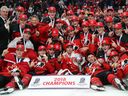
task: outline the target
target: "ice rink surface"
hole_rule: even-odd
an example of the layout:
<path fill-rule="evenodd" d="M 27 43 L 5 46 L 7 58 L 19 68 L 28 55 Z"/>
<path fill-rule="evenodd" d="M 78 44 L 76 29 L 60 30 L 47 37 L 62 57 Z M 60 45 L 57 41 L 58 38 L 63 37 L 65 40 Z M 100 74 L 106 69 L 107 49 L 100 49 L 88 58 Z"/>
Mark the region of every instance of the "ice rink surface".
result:
<path fill-rule="evenodd" d="M 90 89 L 30 89 L 18 90 L 14 92 L 12 94 L 4 95 L 1 96 L 128 96 L 128 90 L 126 91 L 121 91 L 111 86 L 105 86 L 106 90 L 107 91 L 97 91 Z"/>

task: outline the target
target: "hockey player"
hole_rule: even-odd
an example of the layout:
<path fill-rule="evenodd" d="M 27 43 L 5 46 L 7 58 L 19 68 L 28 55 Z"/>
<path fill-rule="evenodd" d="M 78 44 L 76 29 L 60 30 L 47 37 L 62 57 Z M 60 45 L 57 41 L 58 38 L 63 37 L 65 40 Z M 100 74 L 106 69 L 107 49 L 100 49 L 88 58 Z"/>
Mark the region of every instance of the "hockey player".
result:
<path fill-rule="evenodd" d="M 63 69 L 68 69 L 71 73 L 75 75 L 76 74 L 82 73 L 82 67 L 85 62 L 85 58 L 81 56 L 82 55 L 78 53 L 73 50 L 73 45 L 70 41 L 68 44 L 67 42 L 65 46 L 66 52 L 62 54 L 62 60 L 61 65 L 62 63 L 62 69 L 65 70 Z"/>
<path fill-rule="evenodd" d="M 125 88 L 120 80 L 120 79 L 117 78 L 114 74 L 109 71 L 110 69 L 110 68 L 109 64 L 108 64 L 104 62 L 102 63 L 98 62 L 98 61 L 95 56 L 94 54 L 89 54 L 87 57 L 87 61 L 88 61 L 87 65 L 85 67 L 85 74 L 91 75 L 91 88 L 95 90 L 99 90 L 101 91 L 105 90 L 103 86 L 104 84 L 108 84 L 110 83 L 115 87 L 121 90 L 125 90 Z"/>
<path fill-rule="evenodd" d="M 72 26 L 68 26 L 66 29 L 67 33 L 68 33 L 67 40 L 66 42 L 70 42 L 74 44 L 73 49 L 77 50 L 78 49 L 82 47 L 82 45 L 80 39 L 80 34 L 79 33 L 75 33 L 74 28 Z"/>
<path fill-rule="evenodd" d="M 23 35 L 23 31 L 25 28 L 29 28 L 29 24 L 28 26 L 27 21 L 28 18 L 26 14 L 22 14 L 19 16 L 19 20 L 18 18 L 17 22 L 11 24 L 10 27 L 11 38 L 14 39 L 16 37 L 24 36 Z"/>
<path fill-rule="evenodd" d="M 83 21 L 82 24 L 82 28 L 83 32 L 80 34 L 81 42 L 83 47 L 85 46 L 89 46 L 87 45 L 90 44 L 91 40 L 91 36 L 92 36 L 89 32 L 89 22 L 87 21 Z"/>
<path fill-rule="evenodd" d="M 109 36 L 109 37 L 113 37 L 114 35 L 114 30 L 113 25 L 114 21 L 113 23 L 113 17 L 111 16 L 107 16 L 106 18 L 105 16 L 105 21 L 106 23 L 105 28 L 105 32 L 107 32 Z"/>
<path fill-rule="evenodd" d="M 48 35 L 50 35 L 47 41 L 47 44 L 53 44 L 57 43 L 62 44 L 64 43 L 64 38 L 59 34 L 59 30 L 57 28 L 53 28 L 52 30 L 51 28 L 51 33 Z"/>
<path fill-rule="evenodd" d="M 67 12 L 63 13 L 62 17 L 62 21 L 63 20 L 69 25 L 67 26 L 71 25 L 71 19 L 74 14 L 73 10 L 68 10 Z"/>
<path fill-rule="evenodd" d="M 25 8 L 21 6 L 17 6 L 16 9 L 12 10 L 12 13 L 10 17 L 9 16 L 10 23 L 16 23 L 18 20 L 20 15 L 25 13 Z"/>
<path fill-rule="evenodd" d="M 61 36 L 64 36 L 65 34 L 65 30 L 68 25 L 65 21 L 59 18 L 59 19 L 56 20 L 55 29 L 56 27 L 59 31 L 59 35 Z"/>
<path fill-rule="evenodd" d="M 43 43 L 44 44 L 45 42 L 42 42 L 42 40 L 41 40 L 43 37 L 42 37 L 42 31 L 44 31 L 44 30 L 40 29 L 43 26 L 41 22 L 39 22 L 39 19 L 37 15 L 34 15 L 30 17 L 30 21 L 29 24 L 31 28 L 31 39 L 32 39 L 34 46 L 34 47 L 37 52 L 39 45 L 41 45 Z M 46 30 L 47 28 L 45 29 Z M 47 35 L 47 32 L 46 32 Z M 41 30 L 42 30 L 42 31 Z M 46 35 L 45 36 L 46 36 Z"/>
<path fill-rule="evenodd" d="M 20 15 L 25 13 L 25 8 L 21 6 L 18 6 L 16 9 L 16 13 L 11 14 L 15 16 L 15 21 L 17 21 L 18 20 Z"/>
<path fill-rule="evenodd" d="M 23 49 L 25 49 L 24 56 L 28 57 L 32 59 L 34 59 L 36 57 L 36 53 L 35 53 L 33 44 L 30 39 L 31 35 L 31 29 L 27 28 L 25 30 L 24 28 L 23 35 L 24 36 L 18 37 L 17 37 L 8 44 L 8 51 L 13 52 L 14 52 L 16 47 L 17 43 L 22 43 L 23 44 L 25 48 Z"/>
<path fill-rule="evenodd" d="M 20 90 L 21 90 L 28 85 L 30 80 L 31 80 L 31 75 L 30 75 L 26 73 L 30 70 L 29 65 L 29 63 L 27 59 L 28 58 L 23 57 L 24 50 L 24 46 L 20 44 L 16 46 L 16 52 L 14 53 L 8 53 L 8 51 L 7 50 L 3 51 L 2 58 L 0 61 L 0 66 L 1 70 L 0 75 L 0 86 L 2 89 L 0 91 L 1 96 L 3 94 L 7 94 L 11 93 L 15 90 L 17 89 L 17 85 Z"/>
<path fill-rule="evenodd" d="M 92 34 L 89 33 L 89 22 L 87 21 L 83 21 L 82 24 L 82 32 L 80 32 L 80 38 L 82 46 L 79 50 L 80 50 L 80 53 L 84 56 L 85 56 L 87 51 L 89 50 L 89 46 L 92 42 Z"/>
<path fill-rule="evenodd" d="M 54 69 L 54 73 L 57 73 L 61 68 L 61 66 L 58 61 L 58 54 L 55 53 L 55 49 L 53 44 L 49 44 L 48 46 L 47 44 L 47 53 L 48 59 L 48 63 L 52 65 L 49 66 L 52 66 Z"/>
<path fill-rule="evenodd" d="M 128 20 L 127 22 L 128 18 L 128 12 L 126 11 L 121 14 L 122 19 L 121 17 L 121 22 L 123 29 L 127 29 L 128 27 Z"/>
<path fill-rule="evenodd" d="M 93 34 L 97 34 L 96 27 L 96 23 L 97 23 L 95 19 L 91 20 L 88 20 L 90 28 L 89 26 L 89 33 Z"/>
<path fill-rule="evenodd" d="M 107 37 L 103 39 L 102 43 L 102 47 L 103 51 L 104 51 L 102 55 L 106 63 L 107 62 L 108 64 L 109 60 L 109 57 L 112 50 L 114 50 L 114 48 L 112 48 L 111 43 L 111 39 L 108 37 Z"/>
<path fill-rule="evenodd" d="M 127 40 L 128 36 L 128 35 L 122 32 L 122 27 L 121 23 L 118 23 L 114 25 L 115 32 L 116 36 L 112 42 L 113 44 L 112 45 L 115 49 L 116 47 L 116 51 L 117 50 L 120 52 L 126 52 L 127 51 L 127 47 L 128 39 Z"/>
<path fill-rule="evenodd" d="M 55 21 L 56 17 L 56 8 L 52 6 L 48 8 L 48 13 L 50 20 L 50 22 L 53 29 L 55 25 L 55 23 L 56 19 Z"/>
<path fill-rule="evenodd" d="M 128 64 L 127 60 L 128 58 L 128 54 L 126 53 L 119 53 L 118 51 L 114 50 L 112 51 L 111 51 L 110 55 L 110 59 L 109 59 L 111 67 L 112 67 L 112 70 L 115 75 L 122 80 L 126 78 L 127 78 L 128 72 L 127 68 L 128 68 L 127 64 L 128 66 L 127 62 Z"/>
<path fill-rule="evenodd" d="M 71 21 L 69 22 L 71 22 L 71 26 L 73 26 L 74 30 L 75 33 L 79 33 L 80 29 L 81 30 L 79 22 L 79 17 L 78 17 L 74 15 L 71 17 Z"/>
<path fill-rule="evenodd" d="M 42 45 L 40 47 L 39 45 L 38 52 L 38 57 L 36 58 L 35 59 L 33 63 L 31 63 L 30 67 L 31 65 L 31 68 L 29 72 L 29 74 L 34 75 L 44 75 L 55 74 L 55 70 L 56 71 L 54 66 L 50 63 L 48 61 L 48 57 L 46 53 L 46 47 Z"/>
<path fill-rule="evenodd" d="M 108 37 L 108 33 L 106 32 L 105 31 L 104 26 L 102 22 L 97 22 L 96 25 L 98 34 L 96 35 L 95 40 L 96 40 L 95 43 L 97 42 L 97 45 L 100 46 L 102 45 L 103 38 Z"/>
<path fill-rule="evenodd" d="M 123 70 L 124 76 L 123 81 L 127 86 L 128 88 L 128 54 L 126 52 L 125 56 L 122 56 L 126 58 L 123 58 L 123 59 L 121 63 L 122 68 Z"/>

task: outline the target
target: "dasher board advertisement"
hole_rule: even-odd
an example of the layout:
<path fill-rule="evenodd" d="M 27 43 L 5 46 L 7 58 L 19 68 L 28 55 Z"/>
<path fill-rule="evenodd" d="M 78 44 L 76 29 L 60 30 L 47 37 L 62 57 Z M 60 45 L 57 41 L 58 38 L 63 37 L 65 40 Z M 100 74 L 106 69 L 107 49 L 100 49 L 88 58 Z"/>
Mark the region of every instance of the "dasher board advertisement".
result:
<path fill-rule="evenodd" d="M 40 88 L 66 88 L 64 89 L 69 88 L 90 88 L 90 76 L 82 75 L 70 75 L 66 76 L 33 76 L 28 87 L 29 88 L 33 89 Z"/>

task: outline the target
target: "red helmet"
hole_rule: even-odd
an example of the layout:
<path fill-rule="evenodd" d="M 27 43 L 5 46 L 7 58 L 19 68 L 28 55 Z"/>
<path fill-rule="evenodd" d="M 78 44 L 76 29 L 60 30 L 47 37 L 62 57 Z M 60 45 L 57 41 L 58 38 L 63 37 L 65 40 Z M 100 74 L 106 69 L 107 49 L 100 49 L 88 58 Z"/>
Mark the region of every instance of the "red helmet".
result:
<path fill-rule="evenodd" d="M 79 18 L 77 16 L 73 15 L 71 19 L 73 21 L 79 21 Z"/>
<path fill-rule="evenodd" d="M 55 21 L 58 23 L 66 24 L 67 23 L 63 20 L 59 18 Z"/>
<path fill-rule="evenodd" d="M 58 23 L 62 23 L 63 20 L 59 18 L 55 21 Z"/>
<path fill-rule="evenodd" d="M 68 10 L 74 9 L 73 8 L 73 4 L 72 6 L 71 4 L 67 6 Z"/>
<path fill-rule="evenodd" d="M 80 13 L 83 14 L 84 14 L 84 10 L 80 10 Z"/>
<path fill-rule="evenodd" d="M 113 20 L 112 16 L 107 16 L 105 19 L 106 22 L 113 22 Z"/>
<path fill-rule="evenodd" d="M 97 22 L 96 25 L 96 27 L 104 27 L 103 23 L 101 22 Z"/>
<path fill-rule="evenodd" d="M 16 47 L 16 50 L 24 51 L 24 45 L 20 44 L 19 43 Z"/>
<path fill-rule="evenodd" d="M 110 45 L 111 43 L 111 39 L 109 38 L 104 38 L 102 42 L 102 44 Z"/>
<path fill-rule="evenodd" d="M 124 17 L 128 17 L 128 12 L 123 12 L 122 15 Z"/>
<path fill-rule="evenodd" d="M 112 52 L 111 50 L 110 57 L 117 56 L 119 55 L 117 51 L 113 50 Z"/>
<path fill-rule="evenodd" d="M 67 44 L 66 42 L 65 48 L 69 47 L 67 46 L 72 46 L 73 48 L 73 43 L 69 42 Z"/>
<path fill-rule="evenodd" d="M 71 26 L 68 26 L 66 29 L 66 31 L 73 31 L 75 29 Z"/>
<path fill-rule="evenodd" d="M 89 22 L 87 21 L 83 21 L 82 23 L 82 27 L 87 26 L 85 27 L 89 27 Z"/>
<path fill-rule="evenodd" d="M 31 29 L 29 28 L 25 28 L 24 30 L 24 34 L 25 33 L 31 34 Z"/>
<path fill-rule="evenodd" d="M 60 23 L 67 26 L 69 25 L 63 20 L 59 18 L 55 21 L 58 23 Z"/>
<path fill-rule="evenodd" d="M 20 21 L 22 19 L 23 20 L 27 20 L 27 15 L 23 14 L 22 13 L 19 17 Z"/>
<path fill-rule="evenodd" d="M 42 45 L 38 47 L 38 51 L 46 50 L 46 47 Z"/>
<path fill-rule="evenodd" d="M 83 21 L 83 18 L 86 17 L 82 14 L 81 13 L 78 17 L 79 19 Z"/>
<path fill-rule="evenodd" d="M 121 14 L 118 16 L 123 17 L 123 13 L 119 13 Z"/>
<path fill-rule="evenodd" d="M 86 5 L 82 6 L 82 9 L 86 9 L 90 8 Z"/>
<path fill-rule="evenodd" d="M 20 6 L 19 6 L 15 9 L 18 11 L 24 12 L 25 11 L 24 7 Z"/>
<path fill-rule="evenodd" d="M 61 45 L 57 43 L 55 44 L 54 45 L 54 49 L 57 51 L 61 51 Z"/>
<path fill-rule="evenodd" d="M 52 6 L 48 8 L 48 11 L 52 12 L 56 12 L 56 8 Z"/>
<path fill-rule="evenodd" d="M 74 12 L 72 10 L 68 10 L 70 11 L 67 11 L 67 15 L 74 15 Z"/>
<path fill-rule="evenodd" d="M 121 29 L 122 28 L 122 24 L 120 23 L 118 23 L 114 25 L 114 28 L 117 29 Z"/>
<path fill-rule="evenodd" d="M 47 50 L 54 49 L 54 45 L 53 44 L 49 44 L 48 46 L 47 44 Z"/>
<path fill-rule="evenodd" d="M 89 25 L 92 26 L 96 26 L 96 22 L 97 24 L 96 20 L 92 19 L 94 20 L 89 20 Z"/>
<path fill-rule="evenodd" d="M 52 37 L 58 37 L 59 35 L 59 30 L 55 28 L 53 29 L 52 30 Z"/>

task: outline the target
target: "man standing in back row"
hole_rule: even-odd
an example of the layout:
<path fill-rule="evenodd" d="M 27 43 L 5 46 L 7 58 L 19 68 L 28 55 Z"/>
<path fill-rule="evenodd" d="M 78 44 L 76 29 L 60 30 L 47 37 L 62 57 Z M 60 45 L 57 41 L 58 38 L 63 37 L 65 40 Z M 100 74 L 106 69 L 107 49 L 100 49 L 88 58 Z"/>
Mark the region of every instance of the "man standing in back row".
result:
<path fill-rule="evenodd" d="M 7 26 L 7 23 L 6 22 L 8 18 L 8 14 L 9 10 L 6 6 L 2 6 L 0 9 L 0 54 L 2 54 L 3 50 L 7 48 L 8 43 L 9 35 L 7 28 L 6 24 Z"/>

